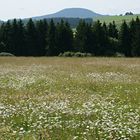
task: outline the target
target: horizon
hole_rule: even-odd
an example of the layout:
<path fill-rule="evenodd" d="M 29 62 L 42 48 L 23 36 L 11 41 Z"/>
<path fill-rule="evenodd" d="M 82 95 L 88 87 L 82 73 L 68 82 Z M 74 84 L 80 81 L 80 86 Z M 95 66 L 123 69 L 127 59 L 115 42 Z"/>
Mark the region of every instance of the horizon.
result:
<path fill-rule="evenodd" d="M 64 9 L 71 8 L 82 8 L 90 10 L 96 13 L 98 13 L 104 15 L 118 15 L 123 14 L 127 12 L 131 12 L 135 14 L 139 14 L 140 12 L 140 8 L 137 6 L 140 4 L 139 0 L 133 0 L 133 2 L 130 0 L 117 0 L 119 1 L 111 0 L 106 0 L 102 1 L 96 0 L 87 0 L 85 4 L 85 0 L 71 0 L 71 2 L 67 2 L 66 0 L 58 0 L 60 1 L 59 3 L 55 0 L 51 0 L 53 1 L 49 2 L 45 0 L 35 0 L 37 1 L 29 0 L 31 1 L 23 0 L 25 1 L 19 0 L 14 0 L 10 1 L 8 0 L 4 0 L 6 1 L 2 1 L 0 7 L 0 20 L 7 21 L 8 19 L 21 18 L 21 19 L 34 17 L 39 16 L 41 16 L 55 13 Z"/>

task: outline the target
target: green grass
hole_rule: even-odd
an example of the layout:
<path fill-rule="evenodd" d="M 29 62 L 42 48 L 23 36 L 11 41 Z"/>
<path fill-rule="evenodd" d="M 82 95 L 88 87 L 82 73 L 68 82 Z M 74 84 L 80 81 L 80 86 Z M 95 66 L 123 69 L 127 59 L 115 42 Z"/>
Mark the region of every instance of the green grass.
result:
<path fill-rule="evenodd" d="M 132 19 L 136 19 L 137 16 L 140 18 L 140 15 L 128 15 L 126 16 L 108 16 L 98 17 L 94 18 L 94 21 L 99 20 L 103 23 L 104 22 L 106 22 L 108 24 L 111 22 L 115 21 L 118 27 L 120 27 L 121 23 L 125 20 L 128 24 Z"/>
<path fill-rule="evenodd" d="M 139 140 L 140 136 L 140 58 L 62 58 L 55 57 L 53 58 L 11 58 L 1 57 L 0 60 L 0 140 L 13 140 L 17 139 L 24 140 L 82 140 L 86 139 L 89 140 L 116 140 L 120 139 Z"/>

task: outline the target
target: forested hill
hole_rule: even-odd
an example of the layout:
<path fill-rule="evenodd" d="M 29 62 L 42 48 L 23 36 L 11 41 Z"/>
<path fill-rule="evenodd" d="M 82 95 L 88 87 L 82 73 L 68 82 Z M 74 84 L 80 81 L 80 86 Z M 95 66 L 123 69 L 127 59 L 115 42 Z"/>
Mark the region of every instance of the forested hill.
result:
<path fill-rule="evenodd" d="M 35 17 L 33 17 L 33 19 L 40 20 L 40 19 L 53 18 L 92 18 L 100 16 L 104 16 L 100 14 L 99 14 L 87 9 L 81 8 L 68 8 L 66 9 L 65 9 L 53 14 L 41 16 Z"/>

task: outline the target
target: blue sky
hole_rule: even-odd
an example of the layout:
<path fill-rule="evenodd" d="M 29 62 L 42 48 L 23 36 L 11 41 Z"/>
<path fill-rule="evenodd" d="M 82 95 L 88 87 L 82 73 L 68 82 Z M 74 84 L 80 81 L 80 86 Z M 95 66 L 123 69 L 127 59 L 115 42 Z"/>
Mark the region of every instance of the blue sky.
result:
<path fill-rule="evenodd" d="M 66 8 L 77 7 L 86 8 L 98 13 L 103 14 L 108 14 L 113 15 L 124 13 L 128 11 L 131 11 L 135 13 L 140 13 L 140 0 L 69 0 L 71 1 L 67 0 L 0 0 L 0 19 L 5 20 L 13 18 L 22 18 L 35 16 L 44 15 L 56 12 L 62 9 Z"/>

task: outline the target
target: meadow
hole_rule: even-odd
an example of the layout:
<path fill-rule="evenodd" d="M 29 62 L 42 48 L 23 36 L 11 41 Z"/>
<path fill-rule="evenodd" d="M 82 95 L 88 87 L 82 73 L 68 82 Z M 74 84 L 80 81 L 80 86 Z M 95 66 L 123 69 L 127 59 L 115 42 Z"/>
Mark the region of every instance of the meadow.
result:
<path fill-rule="evenodd" d="M 117 16 L 118 15 L 114 16 L 103 16 L 94 18 L 94 21 L 100 20 L 101 23 L 106 22 L 104 23 L 108 24 L 112 22 L 115 21 L 116 24 L 118 28 L 119 28 L 124 20 L 128 23 L 130 23 L 133 18 L 135 20 L 137 16 L 140 18 L 140 15 L 138 14 L 134 15 L 131 15 Z"/>
<path fill-rule="evenodd" d="M 56 57 L 48 58 L 50 57 L 35 58 L 31 57 L 27 58 L 21 57 L 1 57 L 0 60 L 0 140 L 140 140 L 140 58 L 95 58 L 97 57 L 89 58 L 60 58 Z"/>

